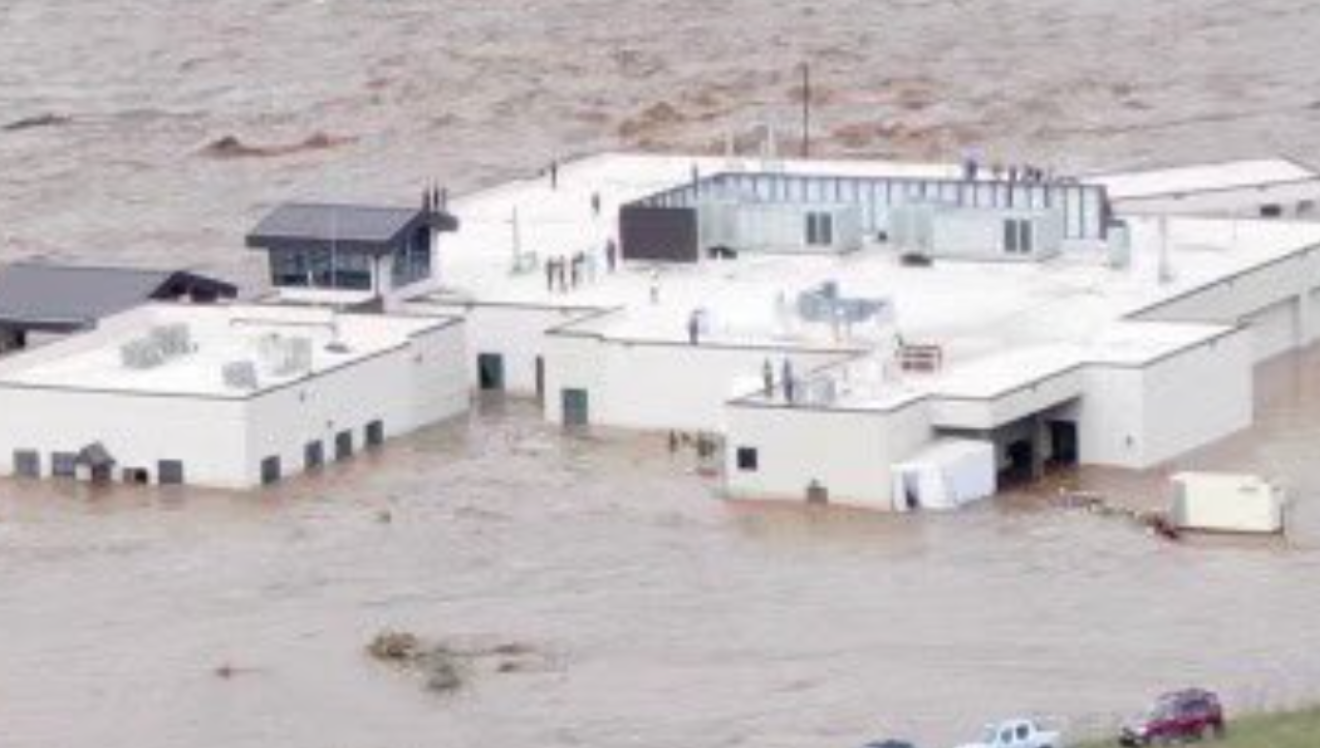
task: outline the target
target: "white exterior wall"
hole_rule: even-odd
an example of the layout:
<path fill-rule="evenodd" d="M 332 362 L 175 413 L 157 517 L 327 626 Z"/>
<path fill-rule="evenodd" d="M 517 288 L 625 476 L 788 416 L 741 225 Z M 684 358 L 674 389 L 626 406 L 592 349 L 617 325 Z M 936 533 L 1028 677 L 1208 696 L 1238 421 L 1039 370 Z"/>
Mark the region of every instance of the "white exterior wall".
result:
<path fill-rule="evenodd" d="M 1056 211 L 1020 210 L 1005 210 L 937 209 L 933 214 L 931 226 L 932 236 L 930 250 L 931 256 L 983 260 L 1021 261 L 1054 254 L 1060 250 L 1063 239 L 1062 216 Z M 1030 222 L 1032 234 L 1032 252 L 1028 254 L 1012 254 L 1005 251 L 1004 226 L 1006 220 L 1025 220 Z"/>
<path fill-rule="evenodd" d="M 52 452 L 74 453 L 99 440 L 116 459 L 116 479 L 123 468 L 146 468 L 155 481 L 159 459 L 183 460 L 188 483 L 227 488 L 241 488 L 247 485 L 246 413 L 244 401 L 236 400 L 150 396 L 127 393 L 0 387 L 0 412 L 4 413 L 4 428 L 0 429 L 0 474 L 14 474 L 14 450 L 34 450 L 40 453 L 42 474 L 50 476 Z"/>
<path fill-rule="evenodd" d="M 1088 366 L 1085 373 L 1086 390 L 1076 409 L 1081 462 L 1143 470 L 1249 427 L 1253 416 L 1253 375 L 1252 336 L 1246 331 L 1239 331 L 1142 368 L 1101 365 Z"/>
<path fill-rule="evenodd" d="M 1280 205 L 1284 210 L 1284 216 L 1298 215 L 1297 206 L 1306 201 L 1320 201 L 1320 180 L 1309 181 L 1196 192 L 1178 195 L 1160 195 L 1115 200 L 1115 206 L 1119 212 L 1143 215 L 1175 215 L 1255 218 L 1260 216 L 1260 208 L 1265 205 Z"/>
<path fill-rule="evenodd" d="M 1135 315 L 1136 320 L 1207 322 L 1225 324 L 1242 324 L 1255 327 L 1255 360 L 1260 361 L 1314 341 L 1320 333 L 1320 318 L 1314 313 L 1320 310 L 1320 299 L 1314 295 L 1320 283 L 1320 251 L 1303 251 L 1277 261 L 1210 285 L 1167 303 L 1161 304 Z"/>
<path fill-rule="evenodd" d="M 782 360 L 790 359 L 796 376 L 803 377 L 816 368 L 847 358 L 852 353 L 835 351 L 794 351 L 618 341 L 582 334 L 558 334 L 550 336 L 546 364 L 546 384 L 545 413 L 548 420 L 562 422 L 562 389 L 586 389 L 589 400 L 589 419 L 592 424 L 643 430 L 724 431 L 724 406 L 731 398 L 755 390 L 761 380 L 764 360 L 770 359 L 778 382 Z"/>
<path fill-rule="evenodd" d="M 892 510 L 893 473 L 890 466 L 919 452 L 934 437 L 925 403 L 919 402 L 892 412 L 830 410 L 770 406 L 731 405 L 728 410 L 728 430 L 726 440 L 726 492 L 735 498 L 802 502 L 813 479 L 827 490 L 830 503 Z M 739 471 L 737 463 L 738 447 L 756 448 L 758 465 L 756 471 Z"/>
<path fill-rule="evenodd" d="M 423 302 L 413 307 L 428 312 L 462 317 L 465 321 L 466 336 L 465 371 L 470 386 L 476 388 L 479 383 L 477 362 L 479 353 L 499 354 L 503 359 L 506 391 L 514 394 L 532 396 L 536 394 L 536 359 L 545 355 L 547 344 L 546 331 L 591 313 L 581 308 L 568 308 L 485 304 L 468 306 Z"/>
<path fill-rule="evenodd" d="M 461 322 L 421 332 L 404 345 L 250 397 L 171 395 L 0 385 L 0 413 L 4 413 L 4 428 L 0 428 L 0 474 L 13 475 L 14 450 L 36 450 L 41 456 L 43 477 L 51 475 L 51 452 L 75 452 L 99 440 L 117 461 L 115 478 L 123 468 L 146 468 L 155 482 L 159 460 L 182 460 L 187 484 L 232 489 L 246 489 L 261 484 L 261 459 L 278 454 L 284 478 L 303 470 L 305 443 L 322 437 L 327 461 L 333 461 L 333 434 L 352 428 L 356 451 L 365 445 L 365 425 L 382 419 L 388 438 L 465 411 L 469 397 L 462 355 L 464 336 Z M 89 335 L 32 352 L 31 356 L 54 356 L 93 343 Z M 111 318 L 110 325 L 131 325 L 138 317 Z M 21 363 L 33 360 L 25 353 Z"/>
<path fill-rule="evenodd" d="M 989 430 L 1043 411 L 1077 397 L 1083 392 L 1085 377 L 1079 368 L 1071 368 L 1027 386 L 1012 389 L 995 398 L 959 398 L 938 396 L 933 399 L 931 420 L 940 428 L 963 430 Z"/>
<path fill-rule="evenodd" d="M 462 325 L 452 325 L 414 338 L 407 346 L 330 371 L 305 381 L 257 395 L 246 402 L 246 454 L 245 482 L 249 487 L 261 484 L 261 460 L 271 456 L 279 456 L 284 477 L 303 472 L 305 444 L 320 439 L 323 443 L 326 463 L 334 461 L 334 435 L 345 430 L 352 431 L 355 452 L 360 452 L 366 444 L 365 427 L 370 421 L 381 420 L 388 439 L 466 411 L 469 392 L 462 360 L 463 340 Z"/>

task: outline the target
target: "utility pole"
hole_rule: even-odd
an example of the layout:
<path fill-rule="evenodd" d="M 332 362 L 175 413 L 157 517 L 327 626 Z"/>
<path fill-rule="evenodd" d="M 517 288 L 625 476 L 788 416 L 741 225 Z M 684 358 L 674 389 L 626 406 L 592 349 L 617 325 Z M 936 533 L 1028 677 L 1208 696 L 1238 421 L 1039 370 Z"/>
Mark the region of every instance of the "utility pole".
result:
<path fill-rule="evenodd" d="M 802 137 L 801 154 L 803 159 L 810 158 L 810 110 L 811 100 L 809 64 L 805 61 L 801 64 L 802 84 Z"/>

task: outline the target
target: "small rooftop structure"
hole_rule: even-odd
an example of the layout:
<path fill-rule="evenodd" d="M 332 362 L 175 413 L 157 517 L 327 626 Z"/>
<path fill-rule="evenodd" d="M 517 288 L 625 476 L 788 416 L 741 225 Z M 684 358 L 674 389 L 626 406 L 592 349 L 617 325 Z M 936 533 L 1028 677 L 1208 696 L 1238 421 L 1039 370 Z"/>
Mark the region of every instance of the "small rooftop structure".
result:
<path fill-rule="evenodd" d="M 13 330 L 66 333 L 93 327 L 98 320 L 154 300 L 190 299 L 196 301 L 210 301 L 237 296 L 237 287 L 225 282 L 185 270 L 161 270 L 46 264 L 22 261 L 0 270 L 0 326 Z"/>
<path fill-rule="evenodd" d="M 435 233 L 456 231 L 459 223 L 429 191 L 421 206 L 412 208 L 313 203 L 289 203 L 280 205 L 262 219 L 246 238 L 246 246 L 269 252 L 271 281 L 286 302 L 363 306 L 389 298 L 402 288 L 412 289 L 433 277 Z"/>
<path fill-rule="evenodd" d="M 286 203 L 278 206 L 261 220 L 245 239 L 248 247 L 269 250 L 292 249 L 309 249 L 332 245 L 338 250 L 379 255 L 390 253 L 416 229 L 424 227 L 440 231 L 455 231 L 459 225 L 454 217 L 438 207 L 407 208 L 325 203 Z"/>

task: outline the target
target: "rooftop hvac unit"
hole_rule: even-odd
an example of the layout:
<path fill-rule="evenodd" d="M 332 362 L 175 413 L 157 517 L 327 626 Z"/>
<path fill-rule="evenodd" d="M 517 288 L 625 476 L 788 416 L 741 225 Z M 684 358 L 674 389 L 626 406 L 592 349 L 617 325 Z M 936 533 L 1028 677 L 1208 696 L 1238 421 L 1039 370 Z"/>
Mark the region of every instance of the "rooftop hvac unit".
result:
<path fill-rule="evenodd" d="M 131 340 L 120 346 L 120 356 L 122 364 L 125 368 L 135 370 L 144 370 L 157 367 L 165 363 L 166 357 L 156 342 L 148 338 Z"/>
<path fill-rule="evenodd" d="M 225 364 L 222 369 L 222 374 L 225 386 L 230 389 L 250 391 L 256 390 L 259 386 L 255 363 L 251 361 L 239 361 Z"/>
<path fill-rule="evenodd" d="M 148 332 L 148 337 L 159 349 L 165 358 L 169 359 L 186 355 L 192 351 L 192 341 L 189 327 L 185 322 L 154 327 Z"/>
<path fill-rule="evenodd" d="M 312 341 L 305 337 L 287 337 L 277 334 L 261 336 L 257 343 L 258 355 L 263 368 L 275 376 L 289 376 L 304 372 L 311 368 L 312 358 Z"/>
<path fill-rule="evenodd" d="M 797 302 L 798 313 L 805 321 L 819 323 L 836 323 L 855 324 L 878 318 L 883 322 L 893 315 L 889 303 L 881 299 L 850 298 L 840 296 L 837 281 L 827 281 L 816 287 L 800 293 Z"/>

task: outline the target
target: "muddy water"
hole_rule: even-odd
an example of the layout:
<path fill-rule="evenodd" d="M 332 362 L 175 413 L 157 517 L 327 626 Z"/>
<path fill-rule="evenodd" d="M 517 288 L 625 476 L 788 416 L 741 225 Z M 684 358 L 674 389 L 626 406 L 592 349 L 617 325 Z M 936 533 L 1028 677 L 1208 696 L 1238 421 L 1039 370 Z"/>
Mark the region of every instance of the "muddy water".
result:
<path fill-rule="evenodd" d="M 32 253 L 145 263 L 187 262 L 252 279 L 260 270 L 239 241 L 265 204 L 294 197 L 411 201 L 431 178 L 463 190 L 541 168 L 550 158 L 612 147 L 708 149 L 768 118 L 796 129 L 796 64 L 812 61 L 817 153 L 956 159 L 965 147 L 978 146 L 987 157 L 1080 168 L 1278 153 L 1320 160 L 1320 70 L 1313 51 L 1320 15 L 1313 0 L 1024 0 L 952 3 L 941 0 L 676 0 L 634 4 L 600 0 L 389 0 L 215 0 L 187 3 L 152 0 L 4 0 L 0 5 L 0 130 L 0 260 Z"/>
<path fill-rule="evenodd" d="M 885 732 L 945 741 L 972 733 L 987 716 L 1024 712 L 1060 714 L 1093 729 L 1155 690 L 1196 681 L 1225 689 L 1236 707 L 1277 706 L 1320 694 L 1318 513 L 1305 501 L 1295 516 L 1296 543 L 1162 545 L 1120 523 L 1049 509 L 1040 498 L 1016 496 L 956 516 L 910 518 L 729 506 L 658 441 L 619 435 L 564 441 L 525 408 L 513 407 L 421 434 L 328 475 L 252 496 L 122 490 L 92 497 L 79 490 L 0 483 L 0 746 L 478 746 L 842 746 Z M 1320 158 L 1314 43 L 1320 16 L 1311 0 L 961 3 L 869 0 L 624 3 L 584 0 L 532 2 L 231 0 L 187 4 L 122 0 L 6 0 L 0 4 L 0 260 L 30 254 L 142 263 L 183 262 L 250 279 L 259 271 L 239 239 L 264 204 L 293 196 L 408 201 L 433 177 L 464 190 L 537 168 L 551 157 L 613 147 L 705 149 L 769 116 L 793 120 L 794 63 L 813 60 L 818 154 L 951 157 L 976 144 L 990 157 L 1043 161 L 1070 168 L 1283 152 Z M 1266 469 L 1312 497 L 1320 478 L 1311 458 L 1320 427 L 1319 365 L 1313 356 L 1272 365 L 1261 395 L 1259 429 L 1194 456 L 1186 463 Z M 360 654 L 380 627 L 528 642 L 548 654 L 549 669 L 480 676 L 466 692 L 442 702 Z M 1068 480 L 1148 503 L 1160 478 L 1089 471 Z"/>
<path fill-rule="evenodd" d="M 1055 509 L 1040 497 L 1013 496 L 952 516 L 893 517 L 843 511 L 727 505 L 663 440 L 619 434 L 564 439 L 526 404 L 487 405 L 469 421 L 437 427 L 321 476 L 249 496 L 125 489 L 95 495 L 82 488 L 4 483 L 0 493 L 0 742 L 9 746 L 475 746 L 848 746 L 880 733 L 900 733 L 939 743 L 974 733 L 986 717 L 1023 712 L 1063 716 L 1080 730 L 1099 731 L 1154 691 L 1194 682 L 1222 688 L 1234 708 L 1279 707 L 1320 696 L 1320 523 L 1311 501 L 1320 477 L 1306 447 L 1320 436 L 1320 353 L 1268 366 L 1260 396 L 1261 426 L 1187 462 L 1277 470 L 1302 493 L 1295 541 L 1161 543 L 1123 522 Z M 404 628 L 431 637 L 478 637 L 530 645 L 550 664 L 527 672 L 476 674 L 466 690 L 444 699 L 363 656 L 362 647 L 381 628 Z M 1159 477 L 1086 473 L 1082 482 L 1136 498 Z"/>

